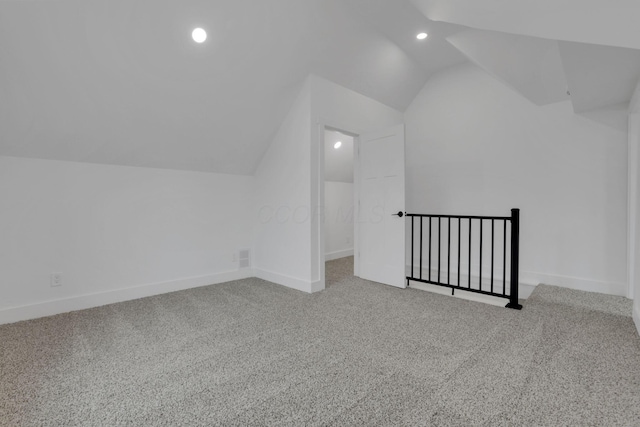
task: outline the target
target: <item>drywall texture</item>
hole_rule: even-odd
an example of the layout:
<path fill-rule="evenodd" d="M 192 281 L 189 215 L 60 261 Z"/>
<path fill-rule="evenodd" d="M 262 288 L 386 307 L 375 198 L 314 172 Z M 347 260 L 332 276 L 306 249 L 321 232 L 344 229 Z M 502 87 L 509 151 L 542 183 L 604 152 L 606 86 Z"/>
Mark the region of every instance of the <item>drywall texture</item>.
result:
<path fill-rule="evenodd" d="M 119 291 L 128 288 L 207 276 L 209 284 L 217 274 L 238 270 L 238 265 L 233 260 L 233 252 L 251 245 L 250 216 L 250 200 L 253 182 L 251 177 L 31 159 L 0 157 L 0 282 L 0 311 L 11 308 Z M 50 275 L 54 272 L 62 272 L 62 287 L 50 287 Z M 94 305 L 99 305 L 101 300 L 97 298 Z"/>
<path fill-rule="evenodd" d="M 325 252 L 327 259 L 333 259 L 353 255 L 354 217 L 354 196 L 352 183 L 337 182 L 325 181 L 325 203 L 324 207 L 325 229 Z"/>
<path fill-rule="evenodd" d="M 626 296 L 627 158 L 627 133 L 574 114 L 569 101 L 539 107 L 506 87 L 474 65 L 462 65 L 439 74 L 429 81 L 406 112 L 408 209 L 415 212 L 453 214 L 508 215 L 511 208 L 521 208 L 521 283 L 543 283 Z"/>
<path fill-rule="evenodd" d="M 314 214 L 310 207 L 310 138 L 311 132 L 310 109 L 310 87 L 307 79 L 289 113 L 283 122 L 257 169 L 255 176 L 256 190 L 254 204 L 255 219 L 256 223 L 254 241 L 256 274 L 260 277 L 300 290 L 311 292 L 310 256 L 310 216 Z"/>
<path fill-rule="evenodd" d="M 311 75 L 309 79 L 312 95 L 312 115 L 314 123 L 320 122 L 357 134 L 375 131 L 403 123 L 403 116 L 401 112 L 366 96 L 317 76 Z"/>

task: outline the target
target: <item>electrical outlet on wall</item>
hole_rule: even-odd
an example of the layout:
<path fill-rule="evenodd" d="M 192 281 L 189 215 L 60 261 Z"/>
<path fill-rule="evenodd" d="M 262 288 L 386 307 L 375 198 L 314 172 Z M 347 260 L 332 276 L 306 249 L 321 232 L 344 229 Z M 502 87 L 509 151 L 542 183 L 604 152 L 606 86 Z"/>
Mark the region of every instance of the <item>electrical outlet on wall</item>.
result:
<path fill-rule="evenodd" d="M 55 272 L 51 274 L 50 279 L 50 286 L 53 287 L 58 287 L 62 286 L 62 273 L 58 272 Z"/>
<path fill-rule="evenodd" d="M 348 236 L 346 238 L 346 243 L 349 244 L 351 243 L 351 238 L 352 237 Z"/>

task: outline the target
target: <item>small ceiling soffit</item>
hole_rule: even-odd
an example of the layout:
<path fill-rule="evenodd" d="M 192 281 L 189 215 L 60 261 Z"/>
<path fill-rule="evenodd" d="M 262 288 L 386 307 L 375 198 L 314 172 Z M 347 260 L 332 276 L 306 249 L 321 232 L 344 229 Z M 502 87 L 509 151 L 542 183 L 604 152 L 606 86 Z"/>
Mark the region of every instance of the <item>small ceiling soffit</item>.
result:
<path fill-rule="evenodd" d="M 557 41 L 491 31 L 470 29 L 450 36 L 446 39 L 471 61 L 486 71 L 500 81 L 537 105 L 545 105 L 563 101 L 568 99 L 567 84 Z"/>

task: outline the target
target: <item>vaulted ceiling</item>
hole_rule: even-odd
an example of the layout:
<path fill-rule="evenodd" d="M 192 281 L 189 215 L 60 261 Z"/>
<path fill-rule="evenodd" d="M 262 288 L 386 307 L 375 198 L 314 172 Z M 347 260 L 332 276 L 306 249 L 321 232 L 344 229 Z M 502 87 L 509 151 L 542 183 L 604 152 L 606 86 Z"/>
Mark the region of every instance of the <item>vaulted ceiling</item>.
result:
<path fill-rule="evenodd" d="M 0 155 L 17 156 L 242 174 L 252 174 L 307 75 L 314 73 L 403 111 L 424 84 L 432 72 L 465 60 L 444 38 L 457 26 L 432 23 L 405 1 L 399 9 L 384 1 L 296 0 L 55 0 L 4 0 L 0 4 Z M 201 26 L 208 31 L 208 40 L 200 46 L 191 40 L 191 30 Z M 415 32 L 424 28 L 433 29 L 429 43 L 417 43 Z"/>
<path fill-rule="evenodd" d="M 533 102 L 540 105 L 570 99 L 575 112 L 596 119 L 599 110 L 624 116 L 640 78 L 640 26 L 636 24 L 640 12 L 640 1 L 634 0 L 411 0 L 412 4 L 430 19 L 473 28 L 450 35 L 447 39 L 472 61 L 495 77 Z"/>
<path fill-rule="evenodd" d="M 469 60 L 538 105 L 570 99 L 576 112 L 585 114 L 614 104 L 627 105 L 640 78 L 640 2 L 634 0 L 381 0 L 5 0 L 0 3 L 0 155 L 240 174 L 252 174 L 306 77 L 312 72 L 403 112 L 433 73 Z M 208 40 L 200 45 L 193 42 L 190 31 L 199 26 L 208 31 Z M 414 36 L 422 30 L 430 34 L 427 40 L 417 41 Z"/>
<path fill-rule="evenodd" d="M 458 24 L 480 29 L 559 40 L 640 49 L 640 26 L 637 19 L 640 14 L 640 3 L 636 0 L 411 0 L 412 4 L 431 20 Z"/>

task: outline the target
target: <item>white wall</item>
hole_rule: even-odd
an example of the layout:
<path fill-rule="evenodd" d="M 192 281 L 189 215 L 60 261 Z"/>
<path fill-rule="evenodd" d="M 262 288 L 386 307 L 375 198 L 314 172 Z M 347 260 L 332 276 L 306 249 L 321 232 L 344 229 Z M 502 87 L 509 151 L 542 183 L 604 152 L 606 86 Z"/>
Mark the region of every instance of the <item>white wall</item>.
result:
<path fill-rule="evenodd" d="M 379 130 L 399 124 L 403 122 L 403 116 L 401 112 L 363 95 L 315 75 L 310 75 L 310 81 L 312 96 L 312 116 L 315 123 L 320 122 L 357 134 Z"/>
<path fill-rule="evenodd" d="M 255 173 L 256 189 L 254 204 L 255 219 L 254 264 L 257 277 L 307 292 L 313 292 L 310 270 L 310 217 L 312 213 L 310 209 L 310 145 L 311 123 L 310 119 L 311 97 L 309 83 L 307 79 L 289 113 L 278 131 Z"/>
<path fill-rule="evenodd" d="M 507 215 L 513 207 L 521 208 L 521 282 L 533 284 L 542 283 L 626 296 L 627 160 L 627 134 L 574 114 L 570 101 L 539 107 L 509 89 L 474 65 L 465 64 L 438 74 L 429 81 L 405 113 L 407 148 L 408 193 L 407 208 L 413 212 L 455 214 Z"/>
<path fill-rule="evenodd" d="M 325 203 L 324 207 L 325 221 L 325 258 L 327 261 L 353 255 L 354 219 L 354 200 L 353 183 L 325 181 Z"/>
<path fill-rule="evenodd" d="M 250 271 L 238 272 L 238 264 L 232 261 L 232 252 L 251 246 L 250 207 L 253 177 L 18 158 L 0 157 L 0 323 L 74 310 L 186 288 L 205 285 L 251 275 Z M 50 287 L 51 272 L 63 273 L 63 286 Z"/>
<path fill-rule="evenodd" d="M 48 315 L 256 275 L 265 279 L 308 292 L 321 290 L 319 278 L 313 276 L 311 262 L 313 244 L 312 225 L 317 226 L 321 205 L 311 191 L 312 167 L 317 168 L 317 155 L 311 160 L 312 135 L 317 138 L 317 118 L 311 119 L 311 82 L 309 78 L 264 156 L 254 177 L 6 157 L 0 158 L 0 323 Z M 315 90 L 329 90 L 330 99 L 344 103 L 346 110 L 340 117 L 357 118 L 356 125 L 373 126 L 385 122 L 385 110 L 394 111 L 365 97 L 327 83 Z M 242 248 L 253 248 L 252 268 L 240 271 L 232 255 Z M 50 287 L 50 274 L 62 272 L 63 286 Z M 324 96 L 318 96 L 319 111 L 333 108 Z"/>

